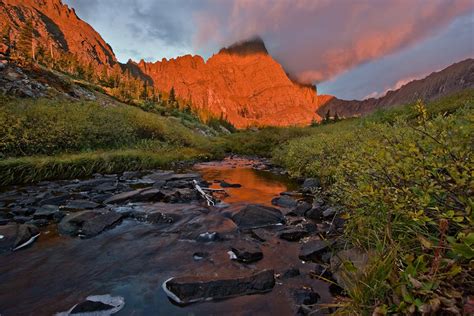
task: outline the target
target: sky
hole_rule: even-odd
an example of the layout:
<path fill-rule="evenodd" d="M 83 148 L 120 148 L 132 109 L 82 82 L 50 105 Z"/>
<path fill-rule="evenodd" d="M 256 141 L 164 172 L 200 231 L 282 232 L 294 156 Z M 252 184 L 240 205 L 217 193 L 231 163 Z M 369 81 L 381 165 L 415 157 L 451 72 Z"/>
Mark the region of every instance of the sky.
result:
<path fill-rule="evenodd" d="M 382 96 L 387 90 L 395 89 L 412 80 L 422 78 L 434 71 L 438 71 L 455 62 L 474 56 L 474 0 L 468 0 L 137 0 L 63 0 L 75 9 L 79 17 L 93 26 L 113 48 L 119 60 L 126 63 L 127 59 L 153 61 L 189 54 L 198 54 L 208 59 L 222 47 L 257 35 L 263 38 L 269 52 L 292 76 L 303 82 L 317 84 L 319 94 L 332 94 L 344 99 L 359 99 Z"/>

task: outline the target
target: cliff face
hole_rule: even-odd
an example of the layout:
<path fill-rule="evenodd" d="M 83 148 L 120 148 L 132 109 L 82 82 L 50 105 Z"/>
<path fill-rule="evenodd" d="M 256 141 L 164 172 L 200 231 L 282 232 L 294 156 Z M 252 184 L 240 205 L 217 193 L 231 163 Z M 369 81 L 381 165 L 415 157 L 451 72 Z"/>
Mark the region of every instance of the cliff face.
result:
<path fill-rule="evenodd" d="M 323 117 L 328 110 L 333 115 L 337 112 L 339 116 L 348 117 L 368 114 L 378 109 L 413 103 L 420 99 L 428 101 L 468 88 L 474 88 L 474 59 L 466 59 L 466 60 L 456 63 L 438 72 L 433 73 L 423 79 L 412 81 L 394 91 L 388 91 L 386 95 L 380 98 L 372 98 L 360 101 L 356 100 L 343 100 L 333 97 L 329 97 L 325 100 L 321 99 L 321 106 L 317 112 Z"/>
<path fill-rule="evenodd" d="M 288 77 L 282 67 L 267 53 L 263 43 L 259 39 L 250 42 L 242 43 L 223 49 L 218 53 L 205 62 L 202 57 L 189 55 L 169 60 L 164 59 L 155 63 L 148 63 L 141 61 L 138 66 L 144 74 L 149 76 L 158 90 L 167 91 L 174 87 L 177 95 L 192 102 L 193 107 L 207 110 L 213 115 L 218 117 L 222 114 L 237 127 L 272 125 L 278 126 L 299 125 L 307 125 L 313 120 L 320 120 L 319 116 L 315 112 L 318 106 L 318 98 L 314 87 L 303 86 L 292 82 Z"/>
<path fill-rule="evenodd" d="M 116 63 L 116 58 L 112 49 L 92 27 L 77 16 L 74 10 L 65 5 L 59 0 L 0 0 L 0 29 L 5 29 L 6 25 L 10 25 L 10 36 L 14 40 L 30 21 L 34 30 L 34 40 L 37 47 L 42 47 L 47 53 L 60 54 L 66 52 L 74 54 L 81 61 L 87 64 L 111 66 Z"/>

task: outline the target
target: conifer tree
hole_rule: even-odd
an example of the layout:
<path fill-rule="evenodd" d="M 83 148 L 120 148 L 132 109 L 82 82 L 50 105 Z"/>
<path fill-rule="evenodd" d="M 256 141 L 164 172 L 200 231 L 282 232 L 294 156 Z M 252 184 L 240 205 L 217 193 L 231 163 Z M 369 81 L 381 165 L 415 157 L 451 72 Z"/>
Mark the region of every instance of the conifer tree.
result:
<path fill-rule="evenodd" d="M 35 49 L 34 36 L 35 32 L 31 20 L 27 20 L 24 27 L 21 30 L 19 34 L 15 49 L 16 52 L 15 57 L 20 60 L 27 61 L 35 60 Z"/>

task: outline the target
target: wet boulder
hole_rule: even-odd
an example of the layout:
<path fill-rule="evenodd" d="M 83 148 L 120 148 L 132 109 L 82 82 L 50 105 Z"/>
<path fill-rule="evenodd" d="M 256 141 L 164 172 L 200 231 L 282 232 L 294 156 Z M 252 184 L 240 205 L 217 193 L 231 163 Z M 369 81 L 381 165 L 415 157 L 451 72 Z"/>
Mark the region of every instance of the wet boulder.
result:
<path fill-rule="evenodd" d="M 308 261 L 316 261 L 320 259 L 324 254 L 330 250 L 330 248 L 334 243 L 334 241 L 328 240 L 311 240 L 304 244 L 303 244 L 300 250 L 299 257 L 301 260 Z"/>
<path fill-rule="evenodd" d="M 285 195 L 277 197 L 273 199 L 272 199 L 271 203 L 274 205 L 281 207 L 288 208 L 293 208 L 297 206 L 297 201 L 293 199 L 289 196 Z"/>
<path fill-rule="evenodd" d="M 103 231 L 114 226 L 120 222 L 123 216 L 122 214 L 104 209 L 100 210 L 84 211 L 71 214 L 62 219 L 58 226 L 59 233 L 74 236 L 82 236 L 88 238 L 97 235 Z"/>
<path fill-rule="evenodd" d="M 8 251 L 14 251 L 25 247 L 30 244 L 36 240 L 40 233 L 37 227 L 32 225 L 26 224 L 21 224 L 11 223 L 0 227 L 0 253 Z"/>
<path fill-rule="evenodd" d="M 231 248 L 230 254 L 232 259 L 244 263 L 250 263 L 258 261 L 263 258 L 263 252 L 257 244 L 247 241 L 241 240 L 234 244 Z"/>
<path fill-rule="evenodd" d="M 278 209 L 271 207 L 256 204 L 252 204 L 244 207 L 239 212 L 232 216 L 232 220 L 237 224 L 240 229 L 248 229 L 257 228 L 275 225 L 284 223 L 284 217 Z"/>
<path fill-rule="evenodd" d="M 184 305 L 196 302 L 205 301 L 212 299 L 220 300 L 237 296 L 256 294 L 268 292 L 272 290 L 275 284 L 274 270 L 263 270 L 250 275 L 221 278 L 201 276 L 195 277 L 183 277 L 171 278 L 164 282 L 162 287 L 170 299 L 179 304 Z"/>
<path fill-rule="evenodd" d="M 89 296 L 82 302 L 74 306 L 69 310 L 65 312 L 57 313 L 56 316 L 83 315 L 105 316 L 112 315 L 120 311 L 125 305 L 125 301 L 123 297 L 118 296 L 114 297 L 108 294 L 106 295 L 99 295 Z"/>

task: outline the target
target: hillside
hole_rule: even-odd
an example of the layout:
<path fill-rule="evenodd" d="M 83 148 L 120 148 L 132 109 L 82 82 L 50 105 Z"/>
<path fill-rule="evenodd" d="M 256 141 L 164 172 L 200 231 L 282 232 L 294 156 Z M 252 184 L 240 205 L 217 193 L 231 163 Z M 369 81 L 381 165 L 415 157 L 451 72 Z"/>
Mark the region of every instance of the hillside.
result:
<path fill-rule="evenodd" d="M 395 91 L 388 91 L 385 96 L 378 98 L 372 98 L 360 101 L 356 100 L 342 100 L 335 97 L 328 96 L 328 100 L 325 101 L 317 111 L 319 115 L 324 116 L 328 111 L 333 115 L 337 114 L 343 117 L 362 116 L 379 109 L 412 103 L 419 99 L 430 101 L 455 92 L 474 87 L 474 59 L 466 59 L 466 60 L 456 63 L 438 72 L 433 73 L 423 79 L 411 81 Z"/>

